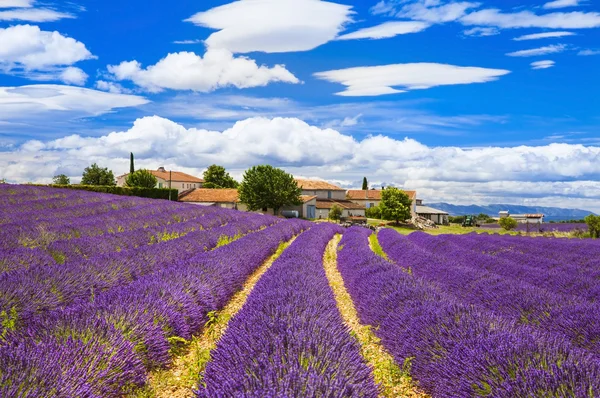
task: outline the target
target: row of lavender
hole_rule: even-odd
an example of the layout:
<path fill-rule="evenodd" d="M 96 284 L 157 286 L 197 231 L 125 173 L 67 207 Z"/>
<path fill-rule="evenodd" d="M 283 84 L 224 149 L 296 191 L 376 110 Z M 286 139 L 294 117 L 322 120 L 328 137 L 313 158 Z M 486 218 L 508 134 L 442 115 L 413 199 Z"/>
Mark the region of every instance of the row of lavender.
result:
<path fill-rule="evenodd" d="M 537 224 L 531 223 L 529 224 L 519 223 L 515 230 L 523 232 L 571 232 L 576 230 L 587 231 L 589 227 L 584 223 L 549 223 Z M 483 229 L 501 229 L 500 225 L 495 223 L 496 224 L 484 224 L 480 227 Z"/>
<path fill-rule="evenodd" d="M 103 265 L 89 272 L 86 266 L 78 270 L 102 283 L 111 281 L 100 291 L 83 288 L 88 291 L 79 298 L 80 288 L 74 289 L 68 303 L 44 309 L 43 317 L 38 311 L 15 330 L 5 330 L 0 348 L 0 396 L 46 397 L 59 396 L 97 397 L 116 396 L 145 382 L 147 370 L 168 364 L 170 360 L 170 342 L 178 338 L 188 339 L 194 333 L 198 332 L 207 320 L 207 313 L 221 308 L 242 285 L 247 277 L 283 242 L 310 226 L 301 220 L 278 224 L 247 236 L 209 252 L 188 252 L 189 258 L 173 256 L 166 262 L 158 261 L 163 252 L 151 253 L 140 251 L 118 263 L 117 270 L 127 274 L 124 283 L 123 276 L 103 271 Z M 177 252 L 185 251 L 185 245 L 173 246 Z M 47 299 L 37 301 L 39 305 L 48 307 Z M 152 265 L 144 269 L 146 261 L 152 261 Z M 76 283 L 85 283 L 85 278 L 79 278 Z M 198 244 L 195 240 L 189 242 L 190 247 Z M 72 272 L 70 277 L 77 278 L 77 272 Z"/>
<path fill-rule="evenodd" d="M 380 240 L 383 248 L 394 261 L 403 266 L 411 266 L 415 274 L 435 283 L 465 303 L 497 313 L 507 319 L 567 338 L 575 345 L 588 350 L 596 355 L 600 355 L 600 298 L 597 280 L 598 274 L 596 269 L 596 277 L 590 276 L 595 272 L 581 272 L 574 263 L 548 260 L 536 266 L 529 266 L 527 262 L 515 261 L 502 256 L 479 253 L 465 249 L 450 236 L 434 237 L 421 232 L 404 238 L 390 231 L 382 231 Z M 597 250 L 600 254 L 600 248 L 595 245 Z M 569 240 L 563 242 L 568 246 Z"/>
<path fill-rule="evenodd" d="M 258 282 L 241 311 L 231 320 L 208 365 L 198 393 L 198 397 L 377 397 L 378 393 L 369 368 L 361 357 L 358 343 L 350 334 L 343 322 L 323 267 L 323 254 L 328 243 L 336 233 L 342 233 L 340 227 L 329 224 L 321 224 L 300 236 L 276 261 Z"/>
<path fill-rule="evenodd" d="M 445 285 L 442 277 L 431 280 L 431 274 L 424 275 L 423 267 L 428 267 L 445 275 L 444 269 L 461 266 L 428 256 L 416 244 L 397 244 L 409 240 L 390 230 L 380 232 L 380 242 L 388 255 L 404 267 L 391 263 L 375 255 L 368 247 L 369 231 L 353 228 L 344 234 L 338 259 L 338 265 L 363 323 L 371 325 L 398 363 L 412 362 L 411 373 L 425 391 L 436 397 L 489 396 L 501 397 L 550 396 L 594 397 L 600 394 L 600 363 L 598 356 L 585 349 L 576 347 L 576 342 L 566 337 L 565 333 L 558 333 L 536 326 L 536 321 L 523 324 L 502 312 L 468 299 L 469 295 L 501 279 L 479 281 L 471 279 Z M 496 290 L 497 297 L 487 295 L 477 298 L 481 300 L 520 300 L 512 291 L 506 294 Z M 456 292 L 459 285 L 470 293 Z M 479 260 L 472 260 L 471 264 L 475 267 Z M 417 235 L 414 239 L 424 238 Z"/>

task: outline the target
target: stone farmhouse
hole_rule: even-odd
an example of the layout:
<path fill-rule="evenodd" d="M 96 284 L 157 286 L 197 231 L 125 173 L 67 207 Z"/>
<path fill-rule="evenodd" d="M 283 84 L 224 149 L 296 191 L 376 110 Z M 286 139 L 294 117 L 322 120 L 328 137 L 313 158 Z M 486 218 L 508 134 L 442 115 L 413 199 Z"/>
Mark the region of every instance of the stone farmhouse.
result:
<path fill-rule="evenodd" d="M 204 180 L 200 178 L 178 171 L 171 171 L 167 170 L 163 167 L 160 167 L 156 170 L 149 170 L 157 179 L 157 183 L 156 188 L 168 188 L 177 189 L 178 193 L 202 187 Z M 117 186 L 125 186 L 126 180 L 129 173 L 117 177 Z"/>

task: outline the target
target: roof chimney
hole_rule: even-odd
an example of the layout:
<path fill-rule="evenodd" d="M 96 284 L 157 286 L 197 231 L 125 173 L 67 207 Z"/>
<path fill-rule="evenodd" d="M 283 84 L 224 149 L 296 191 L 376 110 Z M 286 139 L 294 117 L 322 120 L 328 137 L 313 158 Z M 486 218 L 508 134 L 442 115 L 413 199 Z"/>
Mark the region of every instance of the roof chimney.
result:
<path fill-rule="evenodd" d="M 159 172 L 166 172 L 165 168 L 162 166 L 161 165 L 158 169 Z"/>

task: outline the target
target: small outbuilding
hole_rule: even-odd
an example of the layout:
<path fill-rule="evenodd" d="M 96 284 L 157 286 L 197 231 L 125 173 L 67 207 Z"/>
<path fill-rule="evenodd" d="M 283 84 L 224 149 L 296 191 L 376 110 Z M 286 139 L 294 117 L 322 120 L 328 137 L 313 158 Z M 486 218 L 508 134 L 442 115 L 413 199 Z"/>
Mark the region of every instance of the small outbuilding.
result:
<path fill-rule="evenodd" d="M 418 200 L 416 207 L 416 212 L 418 216 L 432 221 L 436 224 L 441 225 L 447 225 L 449 222 L 449 213 L 438 209 L 436 209 L 423 205 L 421 200 Z"/>

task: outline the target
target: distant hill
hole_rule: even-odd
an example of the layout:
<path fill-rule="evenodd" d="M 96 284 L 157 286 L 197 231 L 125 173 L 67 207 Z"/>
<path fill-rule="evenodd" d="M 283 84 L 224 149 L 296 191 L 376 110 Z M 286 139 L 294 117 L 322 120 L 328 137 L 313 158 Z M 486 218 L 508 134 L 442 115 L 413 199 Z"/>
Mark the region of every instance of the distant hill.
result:
<path fill-rule="evenodd" d="M 455 205 L 447 203 L 426 203 L 426 205 L 434 208 L 448 212 L 451 216 L 466 215 L 471 214 L 476 215 L 482 213 L 487 214 L 493 217 L 497 217 L 500 211 L 508 211 L 513 214 L 518 214 L 541 213 L 545 215 L 545 221 L 558 221 L 576 219 L 582 219 L 593 212 L 579 209 L 568 209 L 552 207 L 546 207 L 528 206 L 504 204 L 476 205 Z"/>

